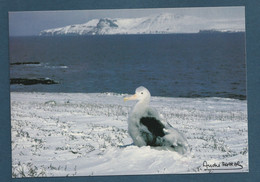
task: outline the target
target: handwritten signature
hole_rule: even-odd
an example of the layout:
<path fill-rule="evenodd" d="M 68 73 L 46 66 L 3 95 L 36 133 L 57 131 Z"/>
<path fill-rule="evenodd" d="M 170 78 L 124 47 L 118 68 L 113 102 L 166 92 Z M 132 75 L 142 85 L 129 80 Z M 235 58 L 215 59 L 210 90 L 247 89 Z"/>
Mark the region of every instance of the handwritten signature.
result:
<path fill-rule="evenodd" d="M 243 166 L 241 161 L 231 162 L 227 162 L 211 163 L 207 162 L 209 161 L 204 161 L 203 164 L 204 170 L 207 171 L 212 172 L 218 170 L 239 170 L 243 169 Z"/>

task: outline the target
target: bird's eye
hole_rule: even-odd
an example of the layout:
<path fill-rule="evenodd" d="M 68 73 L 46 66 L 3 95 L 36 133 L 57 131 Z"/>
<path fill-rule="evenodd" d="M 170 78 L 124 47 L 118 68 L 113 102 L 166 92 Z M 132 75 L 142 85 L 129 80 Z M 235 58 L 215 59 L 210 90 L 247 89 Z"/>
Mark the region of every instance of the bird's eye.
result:
<path fill-rule="evenodd" d="M 143 92 L 140 93 L 143 94 Z"/>

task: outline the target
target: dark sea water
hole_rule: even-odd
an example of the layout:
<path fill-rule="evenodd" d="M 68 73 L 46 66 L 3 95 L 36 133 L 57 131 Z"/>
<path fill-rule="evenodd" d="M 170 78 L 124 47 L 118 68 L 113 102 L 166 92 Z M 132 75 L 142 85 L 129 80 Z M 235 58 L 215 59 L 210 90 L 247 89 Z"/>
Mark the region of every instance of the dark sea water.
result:
<path fill-rule="evenodd" d="M 198 34 L 145 35 L 118 35 L 96 36 L 46 37 L 10 37 L 10 65 L 11 91 L 60 92 L 73 92 L 94 93 L 104 92 L 127 93 L 134 93 L 135 88 L 142 85 L 148 88 L 152 95 L 159 96 L 182 97 L 224 97 L 231 98 L 246 99 L 246 72 L 245 49 L 245 33 L 202 33 Z M 48 80 L 54 82 L 44 83 L 38 80 Z M 21 79 L 28 81 L 21 83 Z"/>

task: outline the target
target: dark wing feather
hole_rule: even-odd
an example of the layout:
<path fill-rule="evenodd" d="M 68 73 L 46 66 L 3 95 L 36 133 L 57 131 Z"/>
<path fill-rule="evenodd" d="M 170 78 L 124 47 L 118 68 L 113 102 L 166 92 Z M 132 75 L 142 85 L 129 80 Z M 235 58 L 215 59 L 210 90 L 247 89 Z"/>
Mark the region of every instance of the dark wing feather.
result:
<path fill-rule="evenodd" d="M 166 127 L 160 122 L 162 121 L 155 119 L 157 118 L 151 117 L 143 117 L 140 119 L 140 123 L 147 127 L 147 128 L 152 134 L 153 135 L 156 137 L 161 136 L 159 137 L 163 137 L 165 134 L 163 130 Z"/>

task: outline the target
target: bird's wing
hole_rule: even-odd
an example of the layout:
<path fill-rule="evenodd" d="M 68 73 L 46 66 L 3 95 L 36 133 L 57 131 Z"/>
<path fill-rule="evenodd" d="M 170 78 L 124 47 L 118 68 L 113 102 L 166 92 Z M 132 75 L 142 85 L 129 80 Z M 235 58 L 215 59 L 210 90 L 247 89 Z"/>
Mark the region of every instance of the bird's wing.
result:
<path fill-rule="evenodd" d="M 164 130 L 165 127 L 160 120 L 156 119 L 155 117 L 149 116 L 144 116 L 146 117 L 141 117 L 140 120 L 140 124 L 145 126 L 151 133 L 152 134 L 157 137 L 158 136 L 163 137 L 165 135 Z"/>

